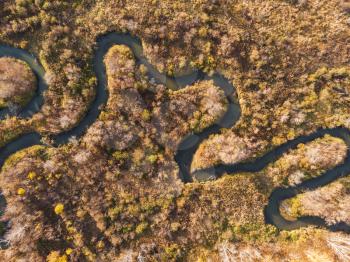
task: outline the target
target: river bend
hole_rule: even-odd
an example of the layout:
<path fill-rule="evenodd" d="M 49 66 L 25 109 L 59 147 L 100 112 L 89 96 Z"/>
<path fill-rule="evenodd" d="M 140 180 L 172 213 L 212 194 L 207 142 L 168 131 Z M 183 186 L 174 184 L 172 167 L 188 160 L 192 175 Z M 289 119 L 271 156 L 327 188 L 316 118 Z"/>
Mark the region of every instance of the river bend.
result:
<path fill-rule="evenodd" d="M 270 163 L 274 162 L 289 150 L 294 148 L 300 143 L 306 143 L 328 134 L 343 139 L 350 149 L 350 130 L 344 128 L 320 129 L 309 135 L 299 137 L 273 149 L 262 156 L 251 161 L 230 165 L 221 164 L 213 167 L 195 172 L 191 175 L 190 168 L 194 154 L 201 143 L 211 135 L 220 133 L 221 128 L 230 128 L 239 120 L 241 112 L 235 89 L 229 81 L 218 72 L 210 76 L 199 70 L 194 70 L 185 75 L 170 77 L 159 72 L 154 66 L 150 64 L 144 56 L 140 39 L 127 34 L 123 34 L 112 32 L 97 38 L 97 46 L 95 50 L 93 67 L 97 80 L 96 96 L 84 118 L 76 126 L 69 130 L 52 137 L 54 144 L 58 146 L 67 143 L 73 136 L 78 138 L 84 134 L 88 127 L 94 123 L 108 99 L 106 71 L 103 59 L 108 50 L 115 44 L 122 44 L 131 48 L 138 64 L 144 64 L 148 69 L 148 73 L 155 81 L 172 89 L 177 90 L 201 80 L 212 79 L 216 85 L 223 90 L 229 103 L 228 108 L 223 117 L 199 133 L 189 134 L 179 145 L 175 158 L 179 168 L 179 175 L 183 182 L 192 182 L 193 177 L 200 181 L 217 178 L 224 174 L 233 175 L 240 172 L 259 172 Z M 331 226 L 327 225 L 323 219 L 318 217 L 302 217 L 294 221 L 287 220 L 279 213 L 280 202 L 301 193 L 307 189 L 312 190 L 326 185 L 341 177 L 350 174 L 350 150 L 348 148 L 347 157 L 343 163 L 317 177 L 306 181 L 296 186 L 275 189 L 270 196 L 268 204 L 264 211 L 266 222 L 274 225 L 282 230 L 291 230 L 310 225 L 315 225 L 335 231 L 340 230 L 350 233 L 350 225 L 343 223 Z M 37 78 L 38 87 L 34 98 L 23 108 L 18 113 L 19 118 L 29 118 L 39 110 L 43 103 L 43 94 L 47 87 L 44 79 L 45 71 L 36 58 L 25 50 L 0 45 L 0 57 L 7 56 L 22 60 L 30 66 Z M 8 157 L 18 151 L 34 145 L 42 144 L 40 133 L 33 132 L 19 137 L 0 149 L 0 168 Z M 0 119 L 11 113 L 8 109 L 1 109 L 0 114 Z"/>

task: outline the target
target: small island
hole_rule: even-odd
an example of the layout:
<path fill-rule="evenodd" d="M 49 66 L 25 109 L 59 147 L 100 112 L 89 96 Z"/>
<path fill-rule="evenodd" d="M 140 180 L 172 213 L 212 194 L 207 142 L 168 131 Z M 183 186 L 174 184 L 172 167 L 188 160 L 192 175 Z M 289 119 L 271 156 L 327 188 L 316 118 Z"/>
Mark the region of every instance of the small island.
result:
<path fill-rule="evenodd" d="M 13 105 L 22 107 L 26 105 L 34 95 L 36 88 L 36 78 L 30 67 L 24 62 L 13 58 L 5 57 L 1 57 L 0 60 L 0 108 L 8 107 Z"/>

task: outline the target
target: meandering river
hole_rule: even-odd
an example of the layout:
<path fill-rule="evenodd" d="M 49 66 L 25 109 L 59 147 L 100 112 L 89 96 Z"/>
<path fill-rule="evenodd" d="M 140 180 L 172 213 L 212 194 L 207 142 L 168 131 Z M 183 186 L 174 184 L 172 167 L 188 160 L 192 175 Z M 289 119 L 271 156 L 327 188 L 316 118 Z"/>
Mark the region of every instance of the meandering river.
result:
<path fill-rule="evenodd" d="M 179 166 L 179 175 L 184 183 L 191 182 L 193 177 L 200 181 L 217 178 L 224 174 L 233 175 L 240 172 L 257 172 L 278 159 L 287 151 L 295 147 L 300 143 L 306 143 L 327 134 L 343 139 L 350 149 L 350 131 L 344 128 L 320 129 L 309 136 L 301 136 L 278 147 L 253 161 L 229 165 L 219 165 L 203 170 L 197 171 L 191 174 L 190 169 L 194 154 L 201 143 L 211 135 L 220 133 L 221 128 L 231 128 L 240 119 L 240 107 L 237 101 L 235 89 L 227 79 L 218 73 L 210 76 L 198 70 L 194 70 L 187 74 L 175 77 L 170 77 L 161 73 L 144 58 L 141 42 L 139 39 L 128 34 L 121 34 L 112 32 L 97 38 L 97 47 L 94 54 L 94 69 L 97 79 L 97 85 L 96 96 L 84 118 L 79 122 L 77 126 L 67 131 L 52 137 L 57 146 L 68 142 L 71 138 L 82 136 L 90 125 L 95 122 L 108 99 L 106 71 L 103 59 L 107 51 L 115 44 L 123 44 L 130 47 L 136 58 L 138 64 L 144 64 L 148 69 L 149 76 L 157 82 L 175 90 L 180 89 L 197 81 L 208 79 L 212 79 L 216 85 L 224 91 L 229 104 L 226 112 L 223 117 L 199 133 L 189 135 L 181 142 L 175 155 L 175 159 Z M 278 188 L 273 191 L 264 210 L 266 222 L 274 225 L 283 230 L 291 230 L 310 225 L 314 225 L 324 227 L 330 230 L 339 230 L 350 232 L 350 225 L 344 224 L 339 224 L 331 226 L 327 225 L 323 219 L 318 217 L 302 217 L 294 221 L 287 220 L 280 214 L 279 205 L 285 199 L 293 197 L 308 189 L 314 189 L 324 186 L 341 177 L 350 174 L 350 150 L 349 148 L 345 162 L 317 177 L 306 181 L 296 186 L 284 188 Z M 36 58 L 24 50 L 0 45 L 0 57 L 6 56 L 19 59 L 27 63 L 36 75 L 38 82 L 37 93 L 30 103 L 19 112 L 18 117 L 29 118 L 38 111 L 43 103 L 43 93 L 47 87 L 44 79 L 45 71 Z M 24 134 L 0 149 L 0 168 L 8 157 L 18 151 L 34 145 L 42 144 L 40 133 L 35 133 Z M 0 119 L 11 112 L 7 109 L 2 109 L 0 113 Z"/>

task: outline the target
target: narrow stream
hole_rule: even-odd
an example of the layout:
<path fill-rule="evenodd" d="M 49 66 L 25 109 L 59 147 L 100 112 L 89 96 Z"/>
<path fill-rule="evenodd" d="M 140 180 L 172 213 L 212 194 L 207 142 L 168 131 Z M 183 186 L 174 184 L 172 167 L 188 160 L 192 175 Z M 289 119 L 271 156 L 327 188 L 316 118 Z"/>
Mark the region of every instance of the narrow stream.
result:
<path fill-rule="evenodd" d="M 57 146 L 67 143 L 72 138 L 82 136 L 90 125 L 95 122 L 108 99 L 106 72 L 103 59 L 107 51 L 115 44 L 123 44 L 130 47 L 136 58 L 137 64 L 144 64 L 148 69 L 149 76 L 159 83 L 166 85 L 169 89 L 177 90 L 200 80 L 212 79 L 217 86 L 223 90 L 229 103 L 227 111 L 222 118 L 209 127 L 205 128 L 202 132 L 190 134 L 179 144 L 175 159 L 179 166 L 179 175 L 184 183 L 191 182 L 193 177 L 200 181 L 217 178 L 226 173 L 232 175 L 238 172 L 258 172 L 270 163 L 275 161 L 284 153 L 290 149 L 294 148 L 300 143 L 305 143 L 327 134 L 342 138 L 350 147 L 350 131 L 344 128 L 322 129 L 308 136 L 301 136 L 278 147 L 251 162 L 240 163 L 233 165 L 218 165 L 208 169 L 198 171 L 191 174 L 190 169 L 194 154 L 202 142 L 211 135 L 220 133 L 221 128 L 230 128 L 240 119 L 240 108 L 235 89 L 228 80 L 218 73 L 209 76 L 199 70 L 193 71 L 188 74 L 175 77 L 170 77 L 161 73 L 144 58 L 141 42 L 139 39 L 128 34 L 121 34 L 112 32 L 97 38 L 97 47 L 95 51 L 93 67 L 98 80 L 96 95 L 86 115 L 77 126 L 67 131 L 52 137 Z M 339 230 L 350 232 L 350 225 L 343 224 L 328 226 L 323 219 L 316 217 L 302 217 L 295 221 L 289 221 L 283 218 L 279 211 L 279 206 L 282 200 L 292 197 L 307 189 L 316 189 L 350 173 L 350 151 L 348 151 L 347 157 L 344 163 L 326 172 L 322 175 L 304 182 L 298 186 L 285 188 L 278 188 L 273 191 L 270 197 L 269 202 L 265 209 L 266 222 L 274 225 L 283 230 L 290 230 L 310 225 L 322 226 L 331 230 Z M 47 87 L 44 80 L 45 71 L 35 57 L 23 50 L 0 45 L 0 57 L 7 56 L 19 59 L 26 62 L 33 70 L 38 80 L 37 94 L 27 106 L 22 109 L 17 117 L 28 118 L 38 111 L 43 103 L 43 92 Z M 35 132 L 21 136 L 0 149 L 0 166 L 2 166 L 5 160 L 15 152 L 34 145 L 41 144 L 41 135 Z M 10 112 L 5 109 L 0 111 L 0 119 Z"/>

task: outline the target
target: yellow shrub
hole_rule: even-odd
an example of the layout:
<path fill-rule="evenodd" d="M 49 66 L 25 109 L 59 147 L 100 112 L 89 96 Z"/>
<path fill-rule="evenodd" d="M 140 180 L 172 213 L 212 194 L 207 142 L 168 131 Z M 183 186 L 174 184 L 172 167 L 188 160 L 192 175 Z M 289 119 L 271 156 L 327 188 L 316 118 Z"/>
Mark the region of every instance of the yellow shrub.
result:
<path fill-rule="evenodd" d="M 25 189 L 21 188 L 20 187 L 17 191 L 17 194 L 21 196 L 23 196 L 25 193 L 26 192 Z"/>
<path fill-rule="evenodd" d="M 65 255 L 60 256 L 60 253 L 57 251 L 52 251 L 47 257 L 47 259 L 46 257 L 47 262 L 67 262 L 68 260 L 67 261 L 67 256 Z"/>
<path fill-rule="evenodd" d="M 29 172 L 28 177 L 27 175 L 28 179 L 32 180 L 36 177 L 36 173 L 34 172 Z"/>
<path fill-rule="evenodd" d="M 54 211 L 57 215 L 58 215 L 62 214 L 64 210 L 64 205 L 60 203 L 59 203 L 55 206 Z"/>

